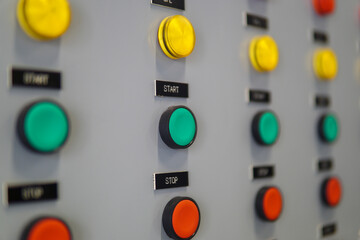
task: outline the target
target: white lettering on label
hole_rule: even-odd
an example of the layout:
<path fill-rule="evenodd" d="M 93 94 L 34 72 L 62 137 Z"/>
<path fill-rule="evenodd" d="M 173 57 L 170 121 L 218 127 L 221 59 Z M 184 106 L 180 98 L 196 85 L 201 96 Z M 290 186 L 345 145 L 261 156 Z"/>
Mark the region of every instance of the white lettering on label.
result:
<path fill-rule="evenodd" d="M 23 80 L 24 84 L 29 85 L 48 85 L 49 75 L 47 74 L 39 74 L 33 73 L 29 72 L 31 73 L 25 73 L 24 76 Z"/>
<path fill-rule="evenodd" d="M 179 93 L 179 86 L 164 85 L 164 92 L 175 93 Z"/>
<path fill-rule="evenodd" d="M 259 93 L 254 93 L 253 96 L 254 98 L 260 100 L 264 100 L 265 98 L 265 94 Z"/>
<path fill-rule="evenodd" d="M 166 3 L 173 4 L 172 0 L 162 0 Z"/>
<path fill-rule="evenodd" d="M 178 180 L 178 177 L 166 177 L 165 180 L 165 184 L 167 185 L 172 184 L 176 184 Z"/>
<path fill-rule="evenodd" d="M 22 189 L 22 198 L 25 200 L 29 200 L 33 199 L 35 200 L 39 199 L 43 196 L 44 192 L 44 189 L 41 187 L 28 187 L 30 188 L 26 188 Z"/>
<path fill-rule="evenodd" d="M 269 173 L 269 169 L 265 168 L 262 168 L 258 170 L 258 174 L 261 176 L 267 176 Z"/>

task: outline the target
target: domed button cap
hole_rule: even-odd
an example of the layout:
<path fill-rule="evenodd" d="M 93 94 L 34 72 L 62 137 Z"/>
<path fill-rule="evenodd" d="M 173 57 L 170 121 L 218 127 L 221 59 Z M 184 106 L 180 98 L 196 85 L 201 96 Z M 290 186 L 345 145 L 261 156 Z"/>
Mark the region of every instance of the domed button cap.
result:
<path fill-rule="evenodd" d="M 68 138 L 69 132 L 69 122 L 68 117 L 65 111 L 61 106 L 54 102 L 45 100 L 32 103 L 26 106 L 21 112 L 18 118 L 17 127 L 17 131 L 22 143 L 32 151 L 43 153 L 50 153 L 56 151 L 62 147 Z"/>
<path fill-rule="evenodd" d="M 326 81 L 332 81 L 337 75 L 338 70 L 338 66 L 337 57 L 334 51 L 328 48 L 324 49 L 320 49 L 315 51 L 313 58 L 313 67 L 315 74 L 319 80 Z"/>
<path fill-rule="evenodd" d="M 175 197 L 166 205 L 163 213 L 162 220 L 163 226 L 165 231 L 169 237 L 178 240 L 187 240 L 193 238 L 198 230 L 200 223 L 200 213 L 199 208 L 197 204 L 193 199 L 186 197 Z"/>
<path fill-rule="evenodd" d="M 334 114 L 325 114 L 320 117 L 320 119 L 318 125 L 318 130 L 319 136 L 322 141 L 326 143 L 331 143 L 335 142 L 338 137 L 339 133 L 339 126 L 337 118 Z"/>
<path fill-rule="evenodd" d="M 196 137 L 197 129 L 196 119 L 194 115 L 190 109 L 184 106 L 172 106 L 167 109 L 162 115 L 160 119 L 159 126 L 159 132 L 162 139 L 170 148 L 178 149 L 182 149 L 187 148 L 192 145 Z"/>
<path fill-rule="evenodd" d="M 313 0 L 313 6 L 316 12 L 320 15 L 325 15 L 333 13 L 335 9 L 336 5 L 336 4 L 335 0 Z"/>
<path fill-rule="evenodd" d="M 256 210 L 257 213 L 260 218 L 265 221 L 276 221 L 280 216 L 282 211 L 283 205 L 283 201 L 281 193 L 279 189 L 275 187 L 264 187 L 259 190 L 259 191 L 257 195 L 255 204 Z"/>
<path fill-rule="evenodd" d="M 68 28 L 70 24 L 71 20 L 71 11 L 70 6 L 67 0 L 19 0 L 17 8 L 17 17 L 20 25 L 26 34 L 33 38 L 37 40 L 49 40 L 57 38 L 64 34 Z"/>
<path fill-rule="evenodd" d="M 270 111 L 262 111 L 258 113 L 257 113 L 253 119 L 252 124 L 252 133 L 255 140 L 258 144 L 263 145 L 271 145 L 275 143 L 278 138 L 280 130 L 280 125 L 278 119 L 274 113 Z"/>
<path fill-rule="evenodd" d="M 175 15 L 163 19 L 159 27 L 158 34 L 158 40 L 161 48 L 165 55 L 172 59 L 176 59 L 183 58 L 189 56 L 192 52 L 195 46 L 196 38 L 194 29 L 190 21 L 185 17 L 181 15 Z"/>
<path fill-rule="evenodd" d="M 322 185 L 321 190 L 321 196 L 323 201 L 325 205 L 331 207 L 335 207 L 340 203 L 342 195 L 342 188 L 341 183 L 339 179 L 335 177 L 331 177 L 326 179 L 325 179 Z"/>
<path fill-rule="evenodd" d="M 262 37 L 257 37 L 253 38 L 250 44 L 249 51 L 249 55 L 250 61 L 255 69 L 256 70 L 260 72 L 266 72 L 274 70 L 277 67 L 279 59 L 279 54 L 277 45 L 274 39 L 270 36 L 260 36 Z"/>
<path fill-rule="evenodd" d="M 69 228 L 66 223 L 62 220 L 58 218 L 52 217 L 41 217 L 32 221 L 25 229 L 22 234 L 21 240 L 72 240 L 71 232 Z"/>

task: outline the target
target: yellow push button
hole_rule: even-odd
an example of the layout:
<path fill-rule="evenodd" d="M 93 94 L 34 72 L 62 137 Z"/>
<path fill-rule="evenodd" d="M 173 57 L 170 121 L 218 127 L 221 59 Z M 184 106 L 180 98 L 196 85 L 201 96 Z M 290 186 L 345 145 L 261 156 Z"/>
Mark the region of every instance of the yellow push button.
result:
<path fill-rule="evenodd" d="M 71 21 L 71 10 L 69 4 L 67 0 L 19 0 L 17 8 L 17 17 L 20 25 L 26 34 L 33 38 L 37 40 L 51 40 L 59 37 L 65 33 L 69 26 Z"/>
<path fill-rule="evenodd" d="M 338 66 L 336 54 L 330 49 L 318 49 L 314 54 L 313 61 L 313 65 L 314 71 L 316 76 L 321 80 L 329 81 L 334 79 L 336 77 L 338 70 Z"/>
<path fill-rule="evenodd" d="M 174 15 L 163 19 L 159 27 L 158 34 L 158 38 L 160 46 L 162 50 L 168 57 L 172 59 L 176 59 L 183 58 L 189 56 L 192 52 L 195 46 L 196 38 L 194 29 L 190 21 L 185 17 L 181 15 Z"/>
<path fill-rule="evenodd" d="M 260 72 L 266 72 L 274 70 L 277 66 L 279 61 L 279 54 L 277 45 L 275 41 L 272 37 L 268 36 L 260 36 L 262 37 L 257 37 L 253 38 L 250 44 L 249 52 L 249 56 L 251 63 L 256 70 Z"/>

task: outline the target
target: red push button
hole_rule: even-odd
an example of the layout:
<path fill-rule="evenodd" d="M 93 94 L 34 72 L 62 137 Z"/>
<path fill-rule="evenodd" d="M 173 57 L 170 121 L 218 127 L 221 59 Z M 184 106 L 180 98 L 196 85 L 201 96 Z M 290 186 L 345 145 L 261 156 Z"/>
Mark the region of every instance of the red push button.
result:
<path fill-rule="evenodd" d="M 283 201 L 281 193 L 279 189 L 275 187 L 264 187 L 259 190 L 259 191 L 256 198 L 256 211 L 259 217 L 264 220 L 267 221 L 276 221 L 280 216 L 282 211 L 283 205 Z"/>
<path fill-rule="evenodd" d="M 163 226 L 165 231 L 169 237 L 178 240 L 190 239 L 194 237 L 199 227 L 200 221 L 200 212 L 198 206 L 194 200 L 190 198 L 186 197 L 176 197 L 169 201 L 164 210 L 162 218 Z"/>
<path fill-rule="evenodd" d="M 336 5 L 335 0 L 313 0 L 313 5 L 316 12 L 320 15 L 324 15 L 331 14 L 333 11 L 334 13 L 335 7 Z"/>
<path fill-rule="evenodd" d="M 70 240 L 72 239 L 70 230 L 64 221 L 57 218 L 51 217 L 42 217 L 34 220 L 27 226 L 23 233 L 21 240 Z"/>
<path fill-rule="evenodd" d="M 342 194 L 342 188 L 341 183 L 339 179 L 335 177 L 330 177 L 323 182 L 322 187 L 321 193 L 323 202 L 328 206 L 330 207 L 334 207 L 338 205 L 340 203 Z"/>

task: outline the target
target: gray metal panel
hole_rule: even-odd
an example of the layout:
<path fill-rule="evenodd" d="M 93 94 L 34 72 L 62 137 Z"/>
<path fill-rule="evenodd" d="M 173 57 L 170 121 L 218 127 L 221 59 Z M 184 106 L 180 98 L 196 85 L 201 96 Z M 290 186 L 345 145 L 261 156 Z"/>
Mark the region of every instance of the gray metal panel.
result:
<path fill-rule="evenodd" d="M 64 218 L 71 226 L 75 240 L 122 239 L 168 239 L 161 225 L 161 214 L 166 203 L 174 196 L 191 196 L 199 205 L 202 216 L 201 226 L 194 239 L 204 240 L 227 239 L 316 239 L 316 228 L 320 224 L 336 221 L 340 230 L 332 239 L 356 239 L 360 226 L 359 158 L 360 148 L 359 75 L 359 56 L 356 46 L 359 39 L 359 25 L 357 21 L 358 0 L 337 1 L 336 13 L 325 18 L 317 17 L 312 10 L 311 1 L 250 0 L 236 1 L 187 1 L 185 12 L 150 5 L 150 1 L 109 1 L 71 0 L 73 17 L 70 29 L 61 39 L 49 42 L 36 42 L 27 37 L 16 22 L 16 0 L 0 0 L 0 111 L 0 150 L 1 154 L 0 183 L 58 180 L 60 184 L 60 200 L 53 203 L 34 204 L 0 208 L 0 240 L 17 240 L 25 224 L 37 215 L 48 214 Z M 68 142 L 59 154 L 42 156 L 27 151 L 18 140 L 14 130 L 18 112 L 31 100 L 50 98 L 62 103 L 71 117 L 72 132 Z M 198 44 L 190 57 L 180 60 L 170 60 L 161 52 L 156 39 L 158 25 L 165 16 L 183 13 L 194 24 Z M 168 106 L 182 104 L 190 107 L 197 117 L 198 133 L 195 143 L 188 150 L 171 150 L 161 140 L 158 134 L 158 120 Z M 59 91 L 18 89 L 8 89 L 7 69 L 10 65 L 57 69 L 63 72 L 63 89 Z M 340 73 L 333 83 L 318 83 L 311 70 L 311 56 L 314 49 L 322 45 L 312 43 L 309 35 L 314 28 L 327 31 L 330 36 L 330 45 L 338 55 Z M 315 109 L 309 102 L 314 93 L 328 93 L 334 101 L 331 110 L 338 115 L 341 125 L 341 137 L 331 148 L 320 144 L 315 133 L 317 119 L 324 110 Z M 277 41 L 280 52 L 280 63 L 276 70 L 268 74 L 259 74 L 252 69 L 247 56 L 248 46 L 252 36 L 270 34 Z M 324 208 L 319 199 L 320 182 L 329 174 L 318 174 L 313 170 L 316 158 L 334 156 L 336 168 L 330 173 L 341 177 L 344 188 L 344 195 L 340 206 L 332 210 Z M 281 135 L 277 144 L 270 148 L 260 147 L 253 142 L 250 132 L 251 119 L 257 111 L 268 108 L 275 111 L 281 122 Z M 257 218 L 254 211 L 254 199 L 259 187 L 276 184 L 283 193 L 285 205 L 281 218 L 275 223 L 264 223 Z M 190 174 L 190 184 L 188 188 L 154 191 L 152 177 L 153 172 L 179 171 L 188 170 Z M 185 82 L 190 83 L 190 99 L 154 98 L 154 79 Z M 245 88 L 269 89 L 274 96 L 271 105 L 248 104 L 245 100 Z M 249 180 L 249 166 L 263 164 L 276 164 L 276 176 L 273 180 Z M 269 17 L 270 28 L 266 31 L 243 26 L 242 15 L 245 11 Z"/>

